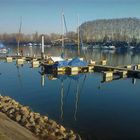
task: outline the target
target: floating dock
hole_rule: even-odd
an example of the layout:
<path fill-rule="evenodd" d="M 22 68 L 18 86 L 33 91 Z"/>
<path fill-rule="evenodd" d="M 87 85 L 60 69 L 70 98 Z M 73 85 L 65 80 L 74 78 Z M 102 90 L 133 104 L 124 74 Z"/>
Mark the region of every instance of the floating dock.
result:
<path fill-rule="evenodd" d="M 115 67 L 111 66 L 106 66 L 107 62 L 106 60 L 102 60 L 98 62 L 94 61 L 90 61 L 90 64 L 86 66 L 80 67 L 81 66 L 73 67 L 68 66 L 66 67 L 61 67 L 53 69 L 52 71 L 56 71 L 66 73 L 67 75 L 67 72 L 72 73 L 91 72 L 95 71 L 96 72 L 102 72 L 104 76 L 104 77 L 108 78 L 109 77 L 113 77 L 115 75 L 119 75 L 120 78 L 129 77 L 140 78 L 140 64 L 135 65 L 119 66 Z M 16 61 L 17 65 L 23 65 L 25 61 L 29 61 L 30 62 L 32 67 L 35 68 L 41 66 L 45 67 L 47 65 L 49 66 L 48 62 L 47 64 L 47 59 L 40 57 L 19 56 L 7 56 L 5 57 L 0 57 L 1 60 L 4 60 L 9 63 L 15 61 Z"/>
<path fill-rule="evenodd" d="M 112 73 L 118 74 L 117 73 L 120 75 L 122 76 L 120 77 L 126 77 L 124 76 L 128 77 L 131 77 L 140 78 L 140 70 L 136 70 L 130 69 L 130 67 L 128 68 L 123 68 L 110 66 L 96 65 L 94 67 L 94 71 L 97 72 L 112 71 Z M 132 65 L 131 67 L 132 68 Z"/>

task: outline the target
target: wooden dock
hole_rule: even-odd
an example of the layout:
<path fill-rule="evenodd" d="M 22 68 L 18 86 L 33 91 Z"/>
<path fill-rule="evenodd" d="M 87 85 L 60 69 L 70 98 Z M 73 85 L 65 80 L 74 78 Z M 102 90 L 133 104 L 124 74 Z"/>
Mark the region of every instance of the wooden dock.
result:
<path fill-rule="evenodd" d="M 127 77 L 131 77 L 140 78 L 140 70 L 134 70 L 127 68 L 123 68 L 110 66 L 96 65 L 94 67 L 94 71 L 96 72 L 100 72 L 109 71 L 115 74 L 119 73 L 120 72 L 127 72 Z"/>
<path fill-rule="evenodd" d="M 81 72 L 94 72 L 92 71 L 99 72 L 104 72 L 104 75 L 107 77 L 113 77 L 113 75 L 118 75 L 122 78 L 125 77 L 129 77 L 140 78 L 140 65 L 129 65 L 121 67 L 120 66 L 116 67 L 104 65 L 106 64 L 106 60 L 103 61 L 102 60 L 99 66 L 97 62 L 94 62 L 94 63 L 87 65 L 89 66 L 83 67 L 73 67 L 75 68 L 67 67 L 63 67 L 63 70 L 62 68 L 58 69 L 58 71 L 61 71 L 61 69 L 64 71 L 62 72 L 72 71 L 72 72 L 76 70 L 76 71 L 80 73 Z M 24 64 L 25 61 L 27 61 L 31 62 L 32 67 L 39 67 L 41 65 L 45 67 L 47 65 L 46 61 L 47 60 L 41 57 L 42 56 L 38 57 L 21 56 L 3 56 L 5 57 L 0 57 L 0 60 L 5 60 L 10 63 L 11 62 L 16 61 L 16 63 L 20 65 Z M 55 69 L 56 70 L 57 72 L 57 69 Z"/>

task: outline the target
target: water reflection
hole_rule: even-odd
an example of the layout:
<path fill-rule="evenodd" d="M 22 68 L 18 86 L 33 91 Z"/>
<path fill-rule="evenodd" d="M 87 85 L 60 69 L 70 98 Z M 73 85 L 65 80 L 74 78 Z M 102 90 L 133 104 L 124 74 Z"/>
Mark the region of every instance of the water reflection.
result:
<path fill-rule="evenodd" d="M 109 50 L 91 49 L 86 49 L 88 50 L 81 51 L 80 56 L 87 60 L 93 59 L 92 60 L 98 61 L 102 59 L 107 59 L 108 63 L 108 65 L 116 66 L 121 65 L 133 64 L 137 64 L 140 63 L 140 52 L 130 51 L 123 51 Z M 34 46 L 30 47 L 26 46 L 27 47 L 21 47 L 25 56 L 41 56 L 41 50 L 40 46 Z M 61 47 L 57 46 L 53 46 L 51 47 L 46 47 L 45 50 L 45 55 L 50 56 L 60 56 L 61 54 Z M 77 50 L 75 49 L 70 48 L 66 48 L 64 49 L 65 57 L 68 58 L 69 58 L 77 56 Z M 17 50 L 15 46 L 9 46 L 11 51 L 9 55 L 15 55 Z"/>
<path fill-rule="evenodd" d="M 56 79 L 60 80 L 61 84 L 60 82 L 60 89 L 61 87 L 60 92 L 60 117 L 63 122 L 64 112 L 64 104 L 68 103 L 67 102 L 69 93 L 71 88 L 71 84 L 74 83 L 75 83 L 75 88 L 73 88 L 75 95 L 75 100 L 74 115 L 73 115 L 75 122 L 77 119 L 77 112 L 79 107 L 80 95 L 84 87 L 84 86 L 86 79 L 86 74 L 83 73 L 75 75 L 71 75 L 61 74 L 56 72 L 56 73 L 51 72 L 47 73 L 47 70 L 46 72 L 42 66 L 41 68 L 41 72 L 39 72 L 41 76 L 41 84 L 43 88 L 45 85 L 45 78 L 48 78 L 48 80 L 58 80 Z M 66 92 L 64 90 L 65 84 L 64 86 L 64 81 L 67 80 L 67 82 L 69 78 L 69 81 L 68 86 Z M 82 81 L 81 86 L 80 84 L 80 80 Z M 83 76 L 83 80 L 81 79 Z"/>
<path fill-rule="evenodd" d="M 0 90 L 2 95 L 6 95 L 10 96 L 22 104 L 30 106 L 34 111 L 39 112 L 44 115 L 48 114 L 47 115 L 51 118 L 57 121 L 62 123 L 65 127 L 71 128 L 78 132 L 82 135 L 91 140 L 96 139 L 104 140 L 125 139 L 140 139 L 139 133 L 140 125 L 140 93 L 140 87 L 139 89 L 140 80 L 132 78 L 123 78 L 113 77 L 113 81 L 107 82 L 103 81 L 103 75 L 98 73 L 83 73 L 76 75 L 65 75 L 61 73 L 46 73 L 42 67 L 36 68 L 30 68 L 31 65 L 27 63 L 17 66 L 15 62 L 11 63 L 5 63 L 1 62 L 0 73 L 3 73 L 0 77 Z M 124 53 L 124 54 L 104 52 L 97 50 L 92 51 L 86 50 L 85 53 L 86 58 L 88 59 L 92 58 L 97 60 L 100 58 L 105 57 L 109 59 L 109 64 L 113 63 L 113 65 L 121 65 L 129 63 L 135 63 L 139 62 L 140 54 Z M 57 49 L 49 48 L 46 53 L 59 54 L 59 48 Z M 69 56 L 75 55 L 75 50 L 71 54 L 68 49 L 65 53 Z"/>
<path fill-rule="evenodd" d="M 136 78 L 132 78 L 132 84 L 134 84 L 135 86 L 136 82 Z"/>
<path fill-rule="evenodd" d="M 60 114 L 62 121 L 63 119 L 63 111 L 64 113 L 63 108 L 64 103 L 63 105 L 64 95 L 64 87 L 63 80 L 61 80 L 61 108 L 60 106 L 61 110 L 61 116 Z"/>
<path fill-rule="evenodd" d="M 41 74 L 41 86 L 44 87 L 45 85 L 45 74 Z"/>
<path fill-rule="evenodd" d="M 108 77 L 102 76 L 102 80 L 101 83 L 103 83 L 112 82 L 117 80 L 118 82 L 118 80 L 127 79 L 126 77 L 121 77 L 117 75 L 110 77 Z M 132 84 L 135 85 L 137 80 L 137 79 L 132 77 Z M 101 86 L 101 84 L 99 87 L 100 90 Z"/>
<path fill-rule="evenodd" d="M 63 73 L 59 72 L 46 71 L 42 66 L 41 68 L 41 72 L 39 72 L 41 75 L 41 84 L 43 88 L 45 85 L 45 78 L 47 78 L 49 80 L 59 80 L 60 82 L 60 114 L 60 118 L 63 122 L 64 118 L 64 105 L 67 103 L 69 92 L 73 92 L 71 91 L 73 90 L 75 94 L 74 110 L 73 117 L 75 121 L 77 121 L 77 117 L 78 109 L 80 108 L 79 104 L 80 100 L 80 96 L 82 93 L 84 86 L 86 82 L 86 80 L 88 73 L 81 73 L 74 75 L 67 75 Z M 125 77 L 120 77 L 119 75 L 115 75 L 112 77 L 104 77 L 103 73 L 102 75 L 102 79 L 97 86 L 98 90 L 101 90 L 104 82 L 105 85 L 105 83 L 122 80 L 123 79 L 128 79 Z M 132 78 L 132 84 L 135 85 L 136 83 L 136 79 L 134 78 Z M 66 85 L 64 85 L 65 81 L 65 79 L 67 83 L 68 81 L 70 82 L 67 84 L 67 89 L 65 93 L 65 91 Z M 71 86 L 71 83 L 74 83 L 75 87 Z"/>

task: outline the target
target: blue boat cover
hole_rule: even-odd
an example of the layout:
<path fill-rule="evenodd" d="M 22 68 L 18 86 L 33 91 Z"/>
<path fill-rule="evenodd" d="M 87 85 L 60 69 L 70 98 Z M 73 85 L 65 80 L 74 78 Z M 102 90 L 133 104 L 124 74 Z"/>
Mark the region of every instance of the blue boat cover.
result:
<path fill-rule="evenodd" d="M 56 68 L 65 67 L 71 66 L 74 67 L 81 67 L 89 65 L 87 63 L 87 62 L 81 60 L 77 57 L 78 58 L 75 58 L 69 61 L 70 60 L 59 61 L 53 65 L 54 68 L 58 67 Z"/>
<path fill-rule="evenodd" d="M 77 66 L 81 67 L 89 65 L 87 63 L 87 62 L 80 60 L 78 57 L 73 59 L 67 64 L 70 66 L 75 67 L 79 67 Z"/>
<path fill-rule="evenodd" d="M 59 67 L 57 68 L 62 67 L 67 67 L 69 62 L 70 61 L 65 60 L 63 61 L 59 61 L 53 65 L 55 66 L 53 67 Z"/>

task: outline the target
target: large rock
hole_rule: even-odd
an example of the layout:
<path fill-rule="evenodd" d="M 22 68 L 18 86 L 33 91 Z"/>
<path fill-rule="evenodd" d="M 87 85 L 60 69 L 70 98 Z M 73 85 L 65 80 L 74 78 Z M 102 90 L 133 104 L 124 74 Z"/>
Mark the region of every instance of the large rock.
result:
<path fill-rule="evenodd" d="M 9 116 L 13 115 L 12 116 L 15 116 L 13 114 L 15 113 L 15 108 L 13 107 L 9 108 L 7 111 L 7 115 Z"/>
<path fill-rule="evenodd" d="M 38 124 L 42 130 L 43 129 L 45 128 L 45 123 L 43 118 L 41 117 L 37 119 L 36 120 L 36 124 Z"/>
<path fill-rule="evenodd" d="M 60 129 L 61 131 L 65 131 L 66 129 L 61 125 L 60 124 Z"/>
<path fill-rule="evenodd" d="M 20 122 L 21 120 L 21 115 L 20 114 L 16 114 L 15 118 L 17 122 Z"/>
<path fill-rule="evenodd" d="M 20 113 L 21 113 L 25 115 L 26 114 L 27 116 L 30 112 L 29 113 L 30 110 L 26 107 L 21 107 L 20 109 Z"/>
<path fill-rule="evenodd" d="M 40 114 L 38 113 L 34 113 L 34 118 L 35 120 L 40 118 Z"/>
<path fill-rule="evenodd" d="M 43 116 L 44 122 L 47 123 L 48 121 L 48 117 L 47 116 Z"/>

